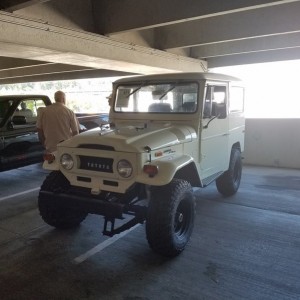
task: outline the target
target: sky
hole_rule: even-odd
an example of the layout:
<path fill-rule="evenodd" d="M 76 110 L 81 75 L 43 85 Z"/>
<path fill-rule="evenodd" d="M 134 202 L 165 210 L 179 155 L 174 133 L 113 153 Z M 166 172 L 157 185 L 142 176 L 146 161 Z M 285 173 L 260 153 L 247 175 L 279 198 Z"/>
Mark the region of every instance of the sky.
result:
<path fill-rule="evenodd" d="M 245 118 L 300 118 L 300 60 L 294 60 L 290 61 L 256 64 L 217 68 L 210 70 L 213 72 L 226 74 L 238 77 L 242 79 L 246 88 L 245 109 Z"/>

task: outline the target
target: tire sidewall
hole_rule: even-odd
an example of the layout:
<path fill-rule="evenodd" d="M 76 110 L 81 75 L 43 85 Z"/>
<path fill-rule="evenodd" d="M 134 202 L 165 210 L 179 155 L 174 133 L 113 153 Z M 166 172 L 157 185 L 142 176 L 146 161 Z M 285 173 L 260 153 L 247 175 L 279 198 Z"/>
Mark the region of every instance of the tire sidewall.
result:
<path fill-rule="evenodd" d="M 237 148 L 232 148 L 230 158 L 229 166 L 228 170 L 221 175 L 216 181 L 216 185 L 219 192 L 225 197 L 234 195 L 237 192 L 240 185 L 242 170 L 241 151 Z"/>
<path fill-rule="evenodd" d="M 242 167 L 241 154 L 239 150 L 240 149 L 233 148 L 231 156 L 230 166 L 229 170 L 231 179 L 231 183 L 233 190 L 237 191 L 239 187 L 241 179 Z"/>

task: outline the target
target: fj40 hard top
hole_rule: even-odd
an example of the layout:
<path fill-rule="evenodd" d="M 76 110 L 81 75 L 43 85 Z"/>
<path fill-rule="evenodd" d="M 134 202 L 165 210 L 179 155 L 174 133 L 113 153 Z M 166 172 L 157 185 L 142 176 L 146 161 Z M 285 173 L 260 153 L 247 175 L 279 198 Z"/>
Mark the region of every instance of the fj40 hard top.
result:
<path fill-rule="evenodd" d="M 241 154 L 244 148 L 244 121 L 243 112 L 244 90 L 238 79 L 223 75 L 208 73 L 178 73 L 127 78 L 116 81 L 113 85 L 112 104 L 110 114 L 111 127 L 90 130 L 58 145 L 58 151 L 50 155 L 44 164 L 45 168 L 52 171 L 43 184 L 39 196 L 39 207 L 42 218 L 49 224 L 58 228 L 68 228 L 80 224 L 89 213 L 104 215 L 104 234 L 111 236 L 126 230 L 139 223 L 146 223 L 146 234 L 150 247 L 155 251 L 166 256 L 177 256 L 185 247 L 191 236 L 194 224 L 195 204 L 193 188 L 203 188 L 215 180 L 218 191 L 225 196 L 233 195 L 239 188 L 242 170 Z M 124 220 L 118 228 L 115 223 L 116 219 Z"/>

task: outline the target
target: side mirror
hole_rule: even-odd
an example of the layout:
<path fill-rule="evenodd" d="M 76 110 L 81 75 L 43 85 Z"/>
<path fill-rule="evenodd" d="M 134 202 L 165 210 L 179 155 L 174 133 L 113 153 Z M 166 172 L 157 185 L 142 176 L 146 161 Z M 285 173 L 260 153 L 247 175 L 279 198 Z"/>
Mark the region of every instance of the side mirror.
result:
<path fill-rule="evenodd" d="M 80 133 L 84 132 L 88 130 L 89 129 L 85 128 L 87 127 L 81 124 L 79 124 L 79 133 Z"/>
<path fill-rule="evenodd" d="M 9 122 L 7 124 L 7 130 L 13 130 L 14 128 L 14 124 L 10 119 Z"/>

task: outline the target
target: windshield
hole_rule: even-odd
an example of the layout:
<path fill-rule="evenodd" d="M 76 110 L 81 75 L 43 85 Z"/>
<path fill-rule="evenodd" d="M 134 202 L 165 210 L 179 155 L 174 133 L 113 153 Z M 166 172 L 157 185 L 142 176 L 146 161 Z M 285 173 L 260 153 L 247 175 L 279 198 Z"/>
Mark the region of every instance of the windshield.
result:
<path fill-rule="evenodd" d="M 143 83 L 132 85 L 121 85 L 117 87 L 116 98 L 114 109 L 117 112 L 131 112 L 136 113 L 140 112 L 159 113 L 193 113 L 197 110 L 198 88 L 198 83 L 183 83 L 147 84 Z"/>

